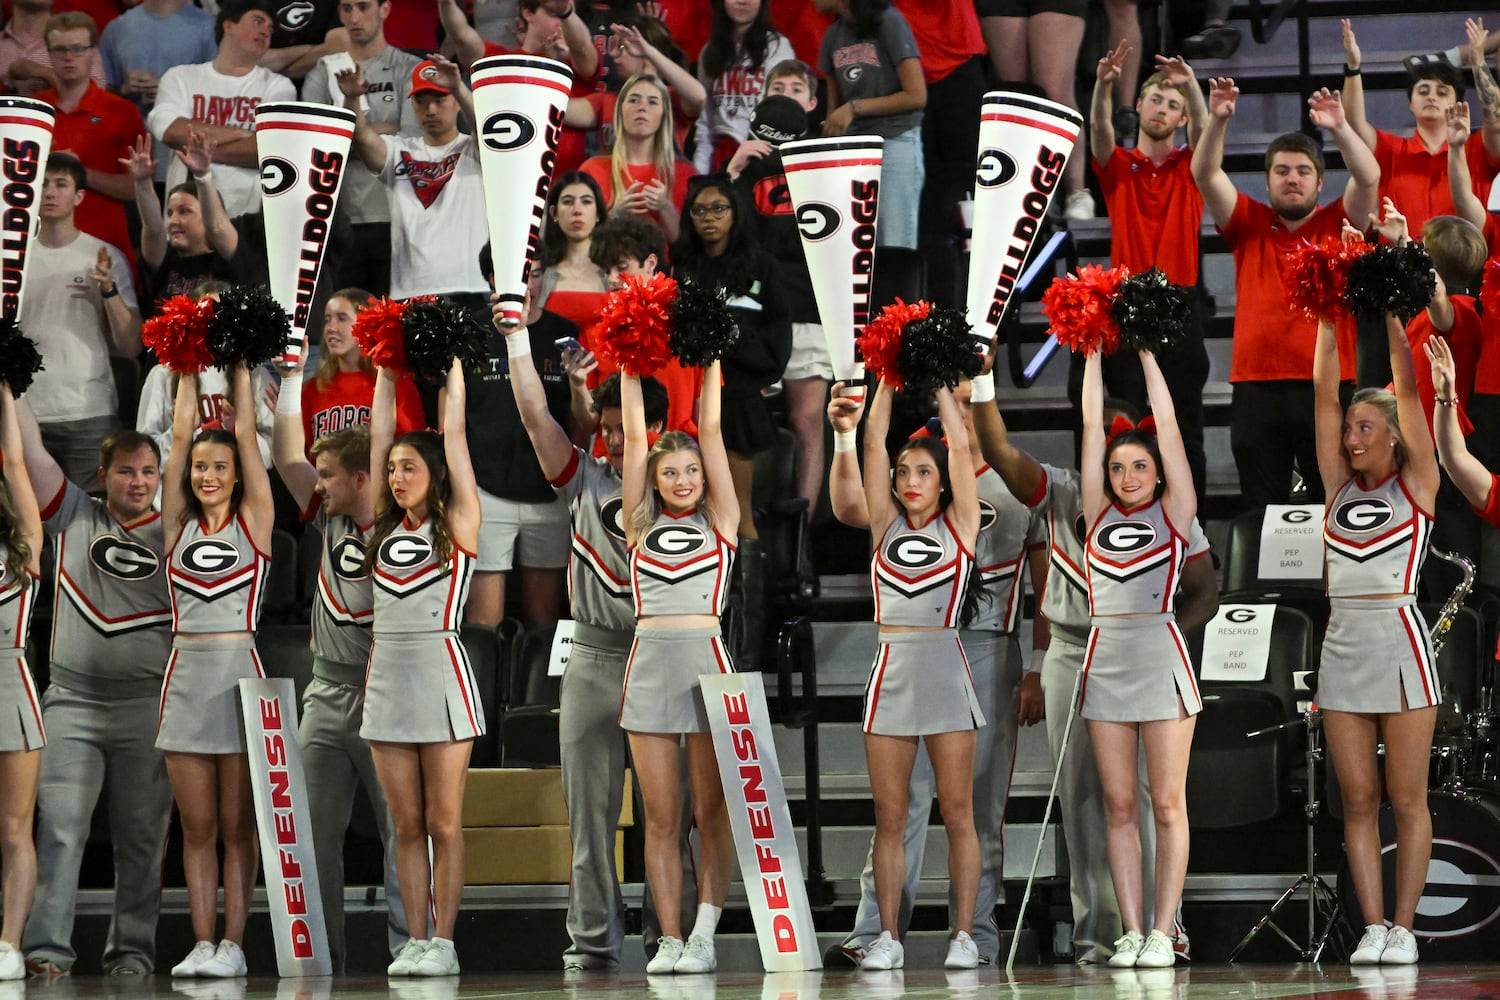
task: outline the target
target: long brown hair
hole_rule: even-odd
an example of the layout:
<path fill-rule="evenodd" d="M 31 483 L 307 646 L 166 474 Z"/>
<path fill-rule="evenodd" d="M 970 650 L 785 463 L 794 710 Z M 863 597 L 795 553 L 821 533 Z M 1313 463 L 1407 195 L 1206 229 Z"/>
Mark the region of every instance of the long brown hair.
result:
<path fill-rule="evenodd" d="M 232 516 L 238 513 L 244 492 L 244 483 L 237 441 L 234 434 L 221 428 L 210 428 L 202 431 L 190 445 L 188 459 L 183 468 L 181 487 L 184 499 L 183 509 L 179 517 L 179 526 L 185 525 L 195 518 L 200 519 L 204 517 L 203 505 L 192 489 L 191 481 L 192 469 L 192 453 L 200 446 L 206 444 L 218 444 L 228 446 L 233 457 L 233 466 L 236 479 L 230 498 L 230 512 Z"/>
<path fill-rule="evenodd" d="M 404 445 L 414 450 L 427 467 L 431 481 L 426 502 L 433 525 L 433 542 L 437 561 L 444 564 L 451 556 L 454 546 L 447 520 L 447 504 L 452 494 L 442 437 L 432 430 L 419 430 L 406 433 L 396 438 L 390 449 Z M 378 509 L 376 523 L 366 549 L 365 568 L 367 572 L 373 571 L 378 552 L 384 540 L 403 523 L 405 511 L 397 502 L 390 489 L 388 468 L 379 470 L 384 479 L 384 494 Z"/>
<path fill-rule="evenodd" d="M 19 579 L 25 580 L 32 552 L 23 530 L 20 517 L 14 507 L 4 475 L 0 472 L 0 543 L 4 543 L 6 550 L 4 564 L 7 570 Z"/>
<path fill-rule="evenodd" d="M 326 391 L 339 371 L 339 360 L 326 350 L 321 350 L 315 374 L 315 384 L 320 391 Z M 356 287 L 348 287 L 337 291 L 329 296 L 329 301 L 338 298 L 346 299 L 354 308 L 356 315 L 369 306 L 373 298 L 372 293 Z M 374 375 L 374 365 L 370 358 L 361 352 L 360 359 L 360 370 L 372 376 Z"/>

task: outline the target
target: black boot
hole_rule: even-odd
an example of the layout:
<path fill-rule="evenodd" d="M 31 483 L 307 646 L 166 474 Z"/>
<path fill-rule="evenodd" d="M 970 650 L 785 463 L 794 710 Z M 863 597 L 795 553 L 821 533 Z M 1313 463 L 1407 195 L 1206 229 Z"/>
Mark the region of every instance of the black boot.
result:
<path fill-rule="evenodd" d="M 741 624 L 739 648 L 734 651 L 736 670 L 759 670 L 766 636 L 766 601 L 763 558 L 759 539 L 738 538 L 736 566 L 740 594 Z"/>

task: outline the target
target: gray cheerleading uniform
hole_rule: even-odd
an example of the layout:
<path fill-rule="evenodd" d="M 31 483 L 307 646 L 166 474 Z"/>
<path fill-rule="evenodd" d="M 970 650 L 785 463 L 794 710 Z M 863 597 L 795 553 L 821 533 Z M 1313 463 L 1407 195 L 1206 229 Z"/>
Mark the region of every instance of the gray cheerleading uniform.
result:
<path fill-rule="evenodd" d="M 1436 706 L 1442 697 L 1427 627 L 1415 606 L 1415 588 L 1433 526 L 1433 517 L 1418 507 L 1397 473 L 1393 474 L 1367 490 L 1355 476 L 1346 483 L 1326 509 L 1324 528 L 1330 618 L 1324 641 L 1318 677 L 1318 702 L 1324 708 L 1345 712 L 1390 713 Z"/>
<path fill-rule="evenodd" d="M 0 752 L 40 750 L 46 742 L 40 701 L 35 683 L 25 658 L 25 649 L 39 578 L 27 572 L 24 577 L 18 577 L 3 563 L 9 553 L 6 545 L 0 544 Z"/>
<path fill-rule="evenodd" d="M 1074 951 L 1080 961 L 1102 962 L 1111 954 L 1110 944 L 1121 932 L 1121 920 L 1108 863 L 1107 832 L 1102 791 L 1087 727 L 1076 722 L 1067 730 L 1075 681 L 1083 669 L 1090 629 L 1087 571 L 1084 552 L 1085 527 L 1077 472 L 1043 464 L 1044 480 L 1028 505 L 1045 516 L 1049 541 L 1049 570 L 1040 606 L 1049 624 L 1050 640 L 1041 670 L 1049 741 L 1053 760 L 1063 760 L 1058 798 L 1069 862 Z M 1139 830 L 1142 848 L 1144 912 L 1149 924 L 1153 907 L 1155 832 L 1143 753 L 1138 762 L 1137 800 L 1141 803 Z M 1207 556 L 1210 545 L 1196 518 L 1189 529 L 1186 562 Z M 1064 753 L 1064 729 L 1069 735 Z"/>
<path fill-rule="evenodd" d="M 936 514 L 925 526 L 914 526 L 902 512 L 889 525 L 874 552 L 871 572 L 875 603 L 875 619 L 878 624 L 917 627 L 923 631 L 899 632 L 882 630 L 864 695 L 863 732 L 883 735 L 912 736 L 975 729 L 986 725 L 957 628 L 973 559 L 955 535 L 945 513 Z"/>
<path fill-rule="evenodd" d="M 1185 643 L 1174 619 L 1175 597 L 1186 552 L 1186 539 L 1169 523 L 1159 499 L 1129 511 L 1112 502 L 1093 525 L 1085 549 L 1092 628 L 1085 660 L 1081 713 L 1086 720 L 1136 722 L 1178 718 L 1178 699 L 1189 716 L 1203 707 Z"/>
<path fill-rule="evenodd" d="M 151 510 L 130 524 L 120 524 L 103 503 L 66 481 L 43 513 L 44 525 L 56 548 L 50 683 L 42 698 L 42 716 L 51 739 L 42 756 L 37 794 L 37 846 L 39 881 L 21 944 L 27 957 L 70 970 L 78 958 L 72 942 L 79 873 L 97 802 L 107 792 L 115 880 L 111 919 L 102 959 L 105 972 L 124 969 L 147 975 L 153 971 L 160 900 L 160 872 L 171 808 L 171 789 L 162 752 L 154 746 L 162 675 L 171 645 L 171 603 L 164 564 L 161 514 Z"/>
<path fill-rule="evenodd" d="M 982 862 L 972 933 L 981 955 L 995 961 L 1000 939 L 993 915 L 1001 896 L 1004 865 L 1003 824 L 1014 761 L 1017 731 L 1014 701 L 1023 670 L 1017 634 L 1023 594 L 1022 573 L 1028 553 L 1046 542 L 1044 517 L 1015 500 L 996 471 L 984 466 L 977 473 L 981 517 L 974 570 L 984 578 L 985 596 L 974 619 L 959 632 L 979 703 L 990 724 L 979 730 L 975 756 L 973 801 Z M 936 793 L 934 776 L 925 746 L 919 745 L 908 790 L 909 802 L 904 845 L 906 872 L 899 926 L 906 929 L 919 888 L 932 804 Z M 875 892 L 872 839 L 860 880 L 861 895 L 853 929 L 844 941 L 845 946 L 867 947 L 882 931 Z M 954 902 L 950 891 L 950 919 Z"/>
<path fill-rule="evenodd" d="M 322 901 L 334 972 L 342 972 L 345 966 L 344 899 L 344 842 L 358 787 L 362 784 L 368 794 L 383 844 L 388 942 L 393 954 L 403 946 L 408 936 L 395 865 L 394 829 L 368 744 L 359 734 L 365 698 L 364 677 L 370 649 L 374 591 L 364 559 L 373 524 L 362 526 L 348 515 L 331 515 L 321 507 L 313 522 L 321 539 L 321 558 L 311 618 L 312 677 L 303 694 L 298 740 L 302 751 Z"/>
<path fill-rule="evenodd" d="M 174 637 L 161 689 L 156 746 L 163 751 L 202 754 L 234 754 L 247 752 L 238 697 L 238 680 L 266 676 L 253 644 L 270 558 L 256 550 L 242 516 L 236 511 L 218 532 L 209 533 L 200 518 L 185 524 L 168 558 L 168 577 L 172 596 Z M 235 633 L 234 640 L 195 638 L 197 633 Z"/>
<path fill-rule="evenodd" d="M 382 540 L 374 561 L 374 636 L 365 683 L 365 701 L 360 735 L 367 740 L 400 743 L 426 743 L 473 739 L 485 734 L 486 726 L 475 678 L 458 634 L 476 557 L 453 543 L 447 560 L 438 562 L 431 517 L 414 527 L 404 522 Z"/>
<path fill-rule="evenodd" d="M 626 667 L 618 725 L 628 732 L 659 733 L 707 733 L 708 720 L 697 678 L 706 673 L 733 673 L 734 667 L 717 626 L 679 629 L 637 628 Z M 635 612 L 638 618 L 674 615 L 721 615 L 729 587 L 735 546 L 715 529 L 704 514 L 695 509 L 677 516 L 665 510 L 630 550 L 630 577 Z"/>

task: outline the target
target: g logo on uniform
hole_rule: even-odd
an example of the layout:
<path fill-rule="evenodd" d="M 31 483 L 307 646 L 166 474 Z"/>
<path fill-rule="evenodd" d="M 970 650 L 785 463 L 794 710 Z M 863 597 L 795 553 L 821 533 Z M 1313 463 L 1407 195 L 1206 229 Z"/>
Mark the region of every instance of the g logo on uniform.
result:
<path fill-rule="evenodd" d="M 982 151 L 979 155 L 976 168 L 976 183 L 985 188 L 993 188 L 1005 185 L 1017 176 L 1019 169 L 1014 159 L 1004 151 L 993 147 Z"/>
<path fill-rule="evenodd" d="M 1107 524 L 1099 528 L 1095 536 L 1095 544 L 1097 548 L 1117 554 L 1127 554 L 1141 551 L 1149 547 L 1157 537 L 1156 529 L 1149 522 L 1137 520 L 1126 520 Z"/>
<path fill-rule="evenodd" d="M 1349 532 L 1366 532 L 1378 529 L 1391 521 L 1395 514 L 1389 502 L 1377 497 L 1355 499 L 1342 504 L 1334 511 L 1334 522 L 1340 527 Z"/>
<path fill-rule="evenodd" d="M 106 534 L 96 537 L 90 544 L 88 552 L 90 560 L 97 569 L 114 578 L 127 581 L 136 581 L 150 578 L 158 571 L 160 564 L 159 556 L 148 547 L 137 542 Z"/>
<path fill-rule="evenodd" d="M 979 501 L 980 513 L 980 531 L 982 532 L 992 526 L 998 517 L 998 513 L 993 504 L 986 500 L 981 498 Z"/>
<path fill-rule="evenodd" d="M 887 545 L 885 551 L 885 560 L 895 566 L 910 570 L 923 570 L 939 564 L 944 559 L 945 549 L 942 543 L 928 535 L 912 532 L 907 532 L 896 536 Z"/>
<path fill-rule="evenodd" d="M 203 575 L 222 574 L 232 569 L 240 562 L 240 551 L 231 543 L 221 538 L 200 538 L 192 542 L 184 548 L 178 558 L 183 568 L 191 573 Z"/>
<path fill-rule="evenodd" d="M 499 111 L 489 116 L 483 124 L 481 131 L 482 141 L 486 147 L 498 152 L 514 150 L 523 148 L 532 142 L 536 135 L 536 128 L 528 117 L 511 111 Z"/>
<path fill-rule="evenodd" d="M 339 539 L 330 550 L 331 561 L 335 575 L 341 580 L 354 581 L 365 579 L 367 575 L 364 565 L 367 549 L 363 540 L 356 535 L 350 534 Z"/>
<path fill-rule="evenodd" d="M 646 534 L 643 544 L 646 549 L 654 554 L 667 557 L 678 557 L 692 554 L 706 547 L 708 540 L 706 532 L 695 524 L 669 524 L 656 527 Z"/>
<path fill-rule="evenodd" d="M 616 495 L 607 499 L 600 505 L 599 512 L 602 525 L 605 531 L 610 537 L 622 542 L 626 541 L 626 535 L 623 522 L 623 501 L 621 495 Z"/>
<path fill-rule="evenodd" d="M 839 212 L 833 205 L 817 202 L 808 202 L 796 207 L 795 217 L 802 238 L 810 242 L 817 242 L 829 237 L 838 230 L 842 219 Z"/>
<path fill-rule="evenodd" d="M 260 180 L 263 194 L 267 196 L 276 196 L 289 190 L 297 181 L 298 173 L 296 166 L 288 160 L 282 157 L 273 156 L 263 159 L 260 169 Z"/>
<path fill-rule="evenodd" d="M 434 550 L 431 541 L 423 535 L 408 533 L 396 533 L 389 536 L 383 541 L 379 550 L 379 561 L 382 565 L 396 569 L 405 569 L 419 565 L 433 556 Z"/>

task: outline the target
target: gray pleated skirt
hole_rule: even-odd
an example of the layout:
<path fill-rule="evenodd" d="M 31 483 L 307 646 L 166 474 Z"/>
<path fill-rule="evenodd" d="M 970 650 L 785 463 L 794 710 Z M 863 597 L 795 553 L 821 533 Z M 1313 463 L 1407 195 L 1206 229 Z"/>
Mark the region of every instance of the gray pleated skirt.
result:
<path fill-rule="evenodd" d="M 27 662 L 19 649 L 0 650 L 0 751 L 32 751 L 41 749 L 46 742 L 41 713 L 41 700 Z"/>
<path fill-rule="evenodd" d="M 1202 710 L 1202 702 L 1184 641 L 1172 615 L 1147 615 L 1128 617 L 1094 617 L 1084 663 L 1083 689 L 1080 714 L 1091 721 L 1138 722 L 1177 719 L 1179 701 L 1189 717 Z"/>
<path fill-rule="evenodd" d="M 254 643 L 253 633 L 237 633 L 234 640 L 196 638 L 190 635 L 175 635 L 162 683 L 156 745 L 161 751 L 202 754 L 238 754 L 247 752 L 238 691 L 239 679 L 265 677 Z"/>
<path fill-rule="evenodd" d="M 437 743 L 478 738 L 486 733 L 486 723 L 476 681 L 467 654 L 456 632 L 434 632 L 409 635 L 375 634 L 365 681 L 365 702 L 360 734 L 365 740 L 398 743 Z"/>
<path fill-rule="evenodd" d="M 978 729 L 986 724 L 976 693 L 969 665 L 956 629 L 933 629 L 913 632 L 880 632 L 877 653 L 865 688 L 862 730 L 866 733 L 897 736 L 919 736 Z"/>
<path fill-rule="evenodd" d="M 1405 709 L 1421 709 L 1439 704 L 1440 688 L 1427 627 L 1415 605 L 1413 596 L 1398 598 L 1333 598 L 1317 679 L 1316 700 L 1321 707 L 1337 711 L 1384 714 L 1402 712 L 1405 695 Z"/>
<path fill-rule="evenodd" d="M 626 666 L 619 724 L 627 732 L 654 733 L 701 733 L 709 731 L 706 709 L 698 681 L 700 675 L 734 673 L 733 663 L 723 642 L 720 627 L 712 626 L 687 629 L 637 629 Z"/>

